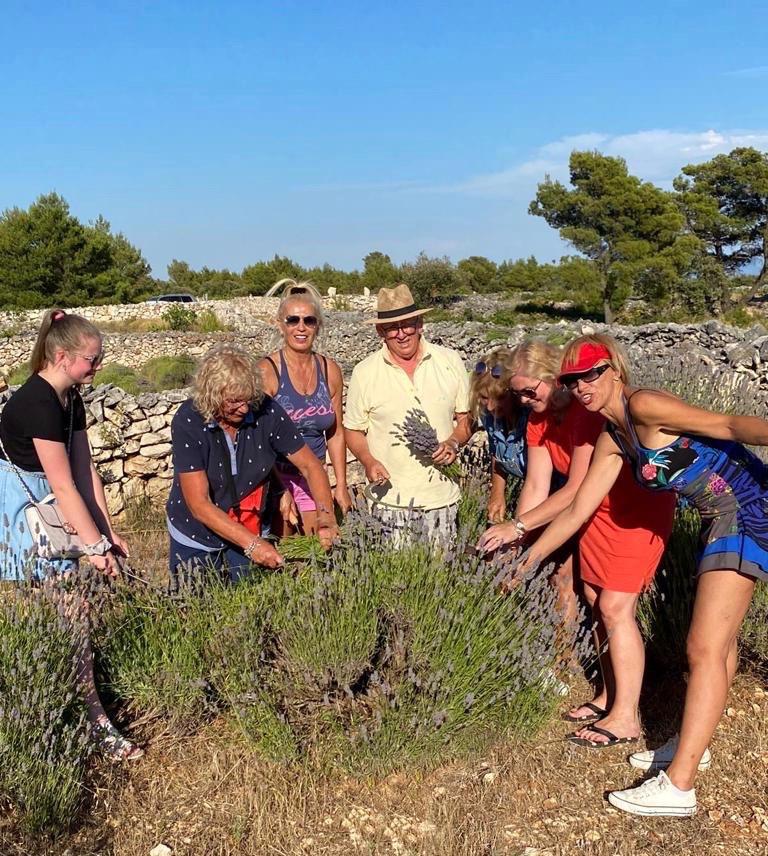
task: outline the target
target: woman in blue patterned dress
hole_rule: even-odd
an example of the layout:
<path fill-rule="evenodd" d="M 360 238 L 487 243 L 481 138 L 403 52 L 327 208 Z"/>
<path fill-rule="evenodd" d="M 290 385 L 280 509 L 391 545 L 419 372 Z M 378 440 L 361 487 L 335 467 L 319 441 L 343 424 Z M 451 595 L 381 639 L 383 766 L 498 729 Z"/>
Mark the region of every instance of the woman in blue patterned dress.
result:
<path fill-rule="evenodd" d="M 609 422 L 599 440 L 587 475 L 573 503 L 544 532 L 520 567 L 520 574 L 540 561 L 589 519 L 618 476 L 625 458 L 631 462 L 636 480 L 651 491 L 674 491 L 695 506 L 702 517 L 702 547 L 697 574 L 697 590 L 687 645 L 689 677 L 680 735 L 655 752 L 639 753 L 629 760 L 633 766 L 660 772 L 638 787 L 608 794 L 612 805 L 638 815 L 688 816 L 696 812 L 695 773 L 709 766 L 708 746 L 721 715 L 737 665 L 737 637 L 757 580 L 768 580 L 768 467 L 742 444 L 768 446 L 768 422 L 756 417 L 721 414 L 694 407 L 663 391 L 632 388 L 622 383 L 616 368 L 617 343 L 608 336 L 591 335 L 574 340 L 566 350 L 560 380 L 588 410 L 601 412 Z"/>
<path fill-rule="evenodd" d="M 487 433 L 491 463 L 491 486 L 487 511 L 490 523 L 500 523 L 506 519 L 506 492 L 507 482 L 509 478 L 525 479 L 527 462 L 526 441 L 526 429 L 530 409 L 521 406 L 509 391 L 509 380 L 514 372 L 512 365 L 513 351 L 506 348 L 498 348 L 483 357 L 475 366 L 470 385 L 470 406 L 475 419 Z"/>

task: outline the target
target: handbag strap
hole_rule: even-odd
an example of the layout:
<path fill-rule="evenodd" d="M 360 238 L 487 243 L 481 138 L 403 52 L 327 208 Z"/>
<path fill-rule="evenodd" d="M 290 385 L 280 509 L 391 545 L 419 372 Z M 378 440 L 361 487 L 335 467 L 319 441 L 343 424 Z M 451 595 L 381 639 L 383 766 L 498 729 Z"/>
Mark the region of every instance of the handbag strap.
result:
<path fill-rule="evenodd" d="M 19 469 L 11 459 L 2 442 L 2 432 L 0 432 L 0 448 L 7 461 L 12 468 L 26 495 L 33 504 L 39 502 L 34 496 L 26 483 L 22 477 Z M 67 441 L 65 445 L 68 458 L 70 454 L 73 432 L 74 406 L 74 398 L 70 390 L 68 397 L 69 397 L 70 413 Z"/>

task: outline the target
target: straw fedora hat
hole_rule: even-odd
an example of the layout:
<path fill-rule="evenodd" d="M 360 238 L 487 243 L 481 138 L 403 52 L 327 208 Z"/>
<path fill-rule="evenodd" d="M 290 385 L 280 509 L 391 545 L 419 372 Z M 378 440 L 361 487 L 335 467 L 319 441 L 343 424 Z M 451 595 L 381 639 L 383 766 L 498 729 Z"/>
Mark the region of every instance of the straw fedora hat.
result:
<path fill-rule="evenodd" d="M 375 318 L 364 320 L 365 324 L 386 324 L 419 316 L 431 311 L 431 308 L 425 309 L 417 309 L 411 292 L 408 286 L 402 282 L 391 288 L 381 288 L 377 295 L 377 314 Z"/>

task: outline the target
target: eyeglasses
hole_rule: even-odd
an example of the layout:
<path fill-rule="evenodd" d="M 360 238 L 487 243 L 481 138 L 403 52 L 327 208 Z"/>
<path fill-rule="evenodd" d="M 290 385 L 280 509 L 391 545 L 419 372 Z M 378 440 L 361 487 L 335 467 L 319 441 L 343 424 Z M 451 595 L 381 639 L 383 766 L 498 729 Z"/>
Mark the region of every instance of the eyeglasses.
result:
<path fill-rule="evenodd" d="M 385 337 L 390 338 L 395 338 L 400 331 L 405 335 L 411 335 L 416 331 L 418 322 L 413 322 L 409 321 L 394 325 L 382 325 L 381 328 Z"/>
<path fill-rule="evenodd" d="M 498 379 L 502 377 L 503 370 L 501 365 L 489 366 L 485 361 L 479 361 L 474 368 L 474 373 L 477 375 L 483 375 L 489 372 L 494 379 Z"/>
<path fill-rule="evenodd" d="M 241 407 L 250 405 L 250 398 L 226 398 L 222 401 L 222 405 L 228 409 L 238 409 Z"/>
<path fill-rule="evenodd" d="M 601 375 L 611 367 L 610 363 L 606 363 L 592 368 L 585 372 L 561 375 L 559 379 L 561 384 L 569 390 L 574 390 L 577 388 L 579 381 L 591 384 L 598 380 Z"/>
<path fill-rule="evenodd" d="M 534 388 L 525 388 L 521 390 L 510 389 L 511 394 L 519 398 L 524 398 L 532 400 L 537 398 L 537 391 L 543 380 L 541 378 Z"/>
<path fill-rule="evenodd" d="M 313 315 L 306 316 L 290 315 L 285 317 L 284 322 L 287 326 L 296 326 L 303 321 L 304 326 L 311 328 L 314 328 L 318 326 L 318 318 Z"/>
<path fill-rule="evenodd" d="M 81 358 L 87 362 L 93 367 L 102 364 L 105 355 L 103 351 L 95 355 L 90 356 L 76 352 L 73 354 Z"/>

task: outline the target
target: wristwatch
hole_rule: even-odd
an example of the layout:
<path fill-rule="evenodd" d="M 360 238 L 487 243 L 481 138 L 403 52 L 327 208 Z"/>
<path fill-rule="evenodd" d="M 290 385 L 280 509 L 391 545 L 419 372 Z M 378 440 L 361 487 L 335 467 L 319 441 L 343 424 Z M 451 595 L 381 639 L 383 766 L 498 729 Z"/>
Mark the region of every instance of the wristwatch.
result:
<path fill-rule="evenodd" d="M 525 526 L 520 519 L 515 518 L 512 522 L 513 522 L 515 528 L 520 535 L 526 534 L 527 530 Z"/>
<path fill-rule="evenodd" d="M 111 550 L 113 545 L 103 533 L 99 539 L 99 540 L 92 544 L 84 544 L 83 551 L 86 556 L 104 556 Z"/>

